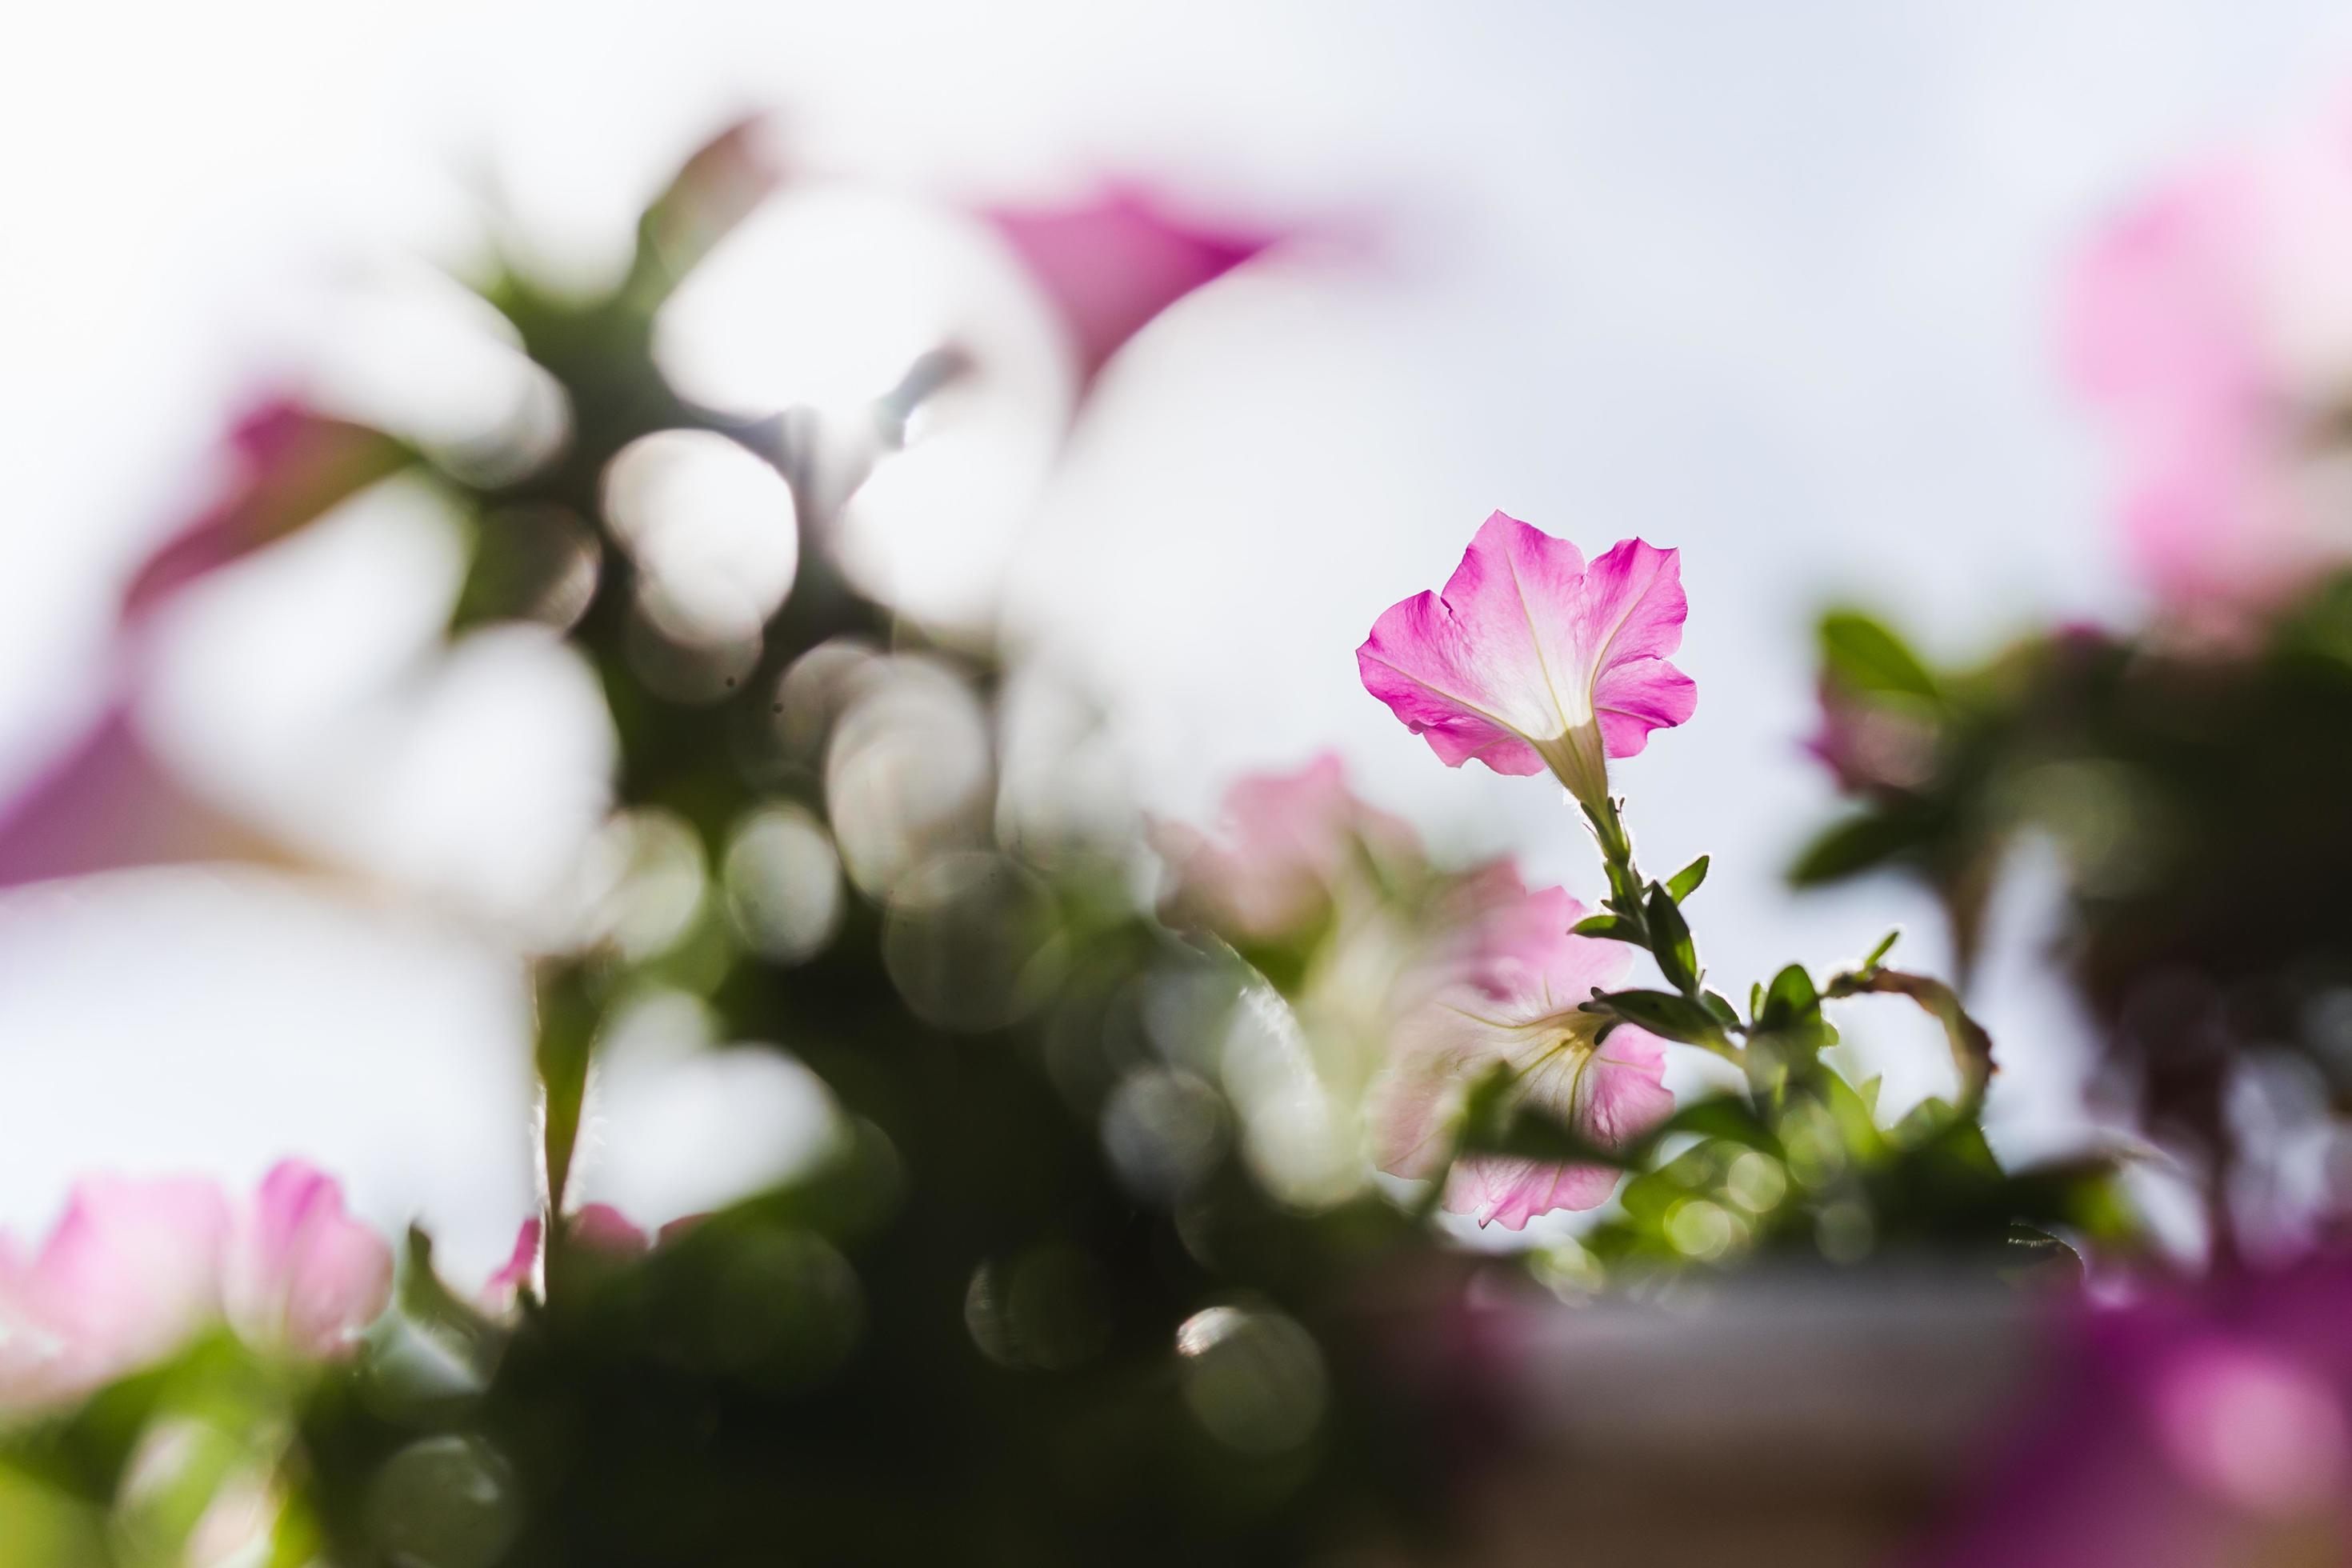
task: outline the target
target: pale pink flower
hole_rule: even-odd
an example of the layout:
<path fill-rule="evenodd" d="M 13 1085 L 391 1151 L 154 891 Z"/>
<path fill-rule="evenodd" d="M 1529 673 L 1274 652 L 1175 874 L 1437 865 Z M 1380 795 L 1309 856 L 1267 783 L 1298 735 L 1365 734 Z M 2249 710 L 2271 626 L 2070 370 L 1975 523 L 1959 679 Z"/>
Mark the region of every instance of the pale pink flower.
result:
<path fill-rule="evenodd" d="M 1178 823 L 1159 826 L 1154 837 L 1178 878 L 1177 898 L 1225 934 L 1255 941 L 1277 937 L 1314 919 L 1367 855 L 1382 861 L 1402 861 L 1418 855 L 1411 826 L 1360 802 L 1349 788 L 1343 764 L 1335 753 L 1325 752 L 1294 773 L 1245 774 L 1225 792 L 1213 838 Z"/>
<path fill-rule="evenodd" d="M 374 1231 L 346 1215 L 341 1186 L 332 1178 L 300 1162 L 288 1160 L 271 1170 L 239 1218 L 230 1248 L 225 1283 L 226 1310 L 233 1326 L 250 1342 L 307 1360 L 328 1360 L 348 1352 L 389 1303 L 394 1267 L 391 1247 Z"/>
<path fill-rule="evenodd" d="M 1672 1111 L 1672 1097 L 1663 1085 L 1663 1042 L 1623 1024 L 1599 1041 L 1601 1016 L 1578 1010 L 1594 991 L 1622 984 L 1632 953 L 1624 945 L 1570 934 L 1586 910 L 1560 888 L 1528 893 L 1506 867 L 1482 877 L 1465 923 L 1426 963 L 1408 989 L 1390 1064 L 1374 1091 L 1373 1127 L 1377 1163 L 1391 1174 L 1432 1177 L 1451 1153 L 1467 1092 L 1499 1066 L 1511 1075 L 1506 1104 L 1539 1110 L 1602 1149 L 1622 1148 Z M 1595 1208 L 1612 1193 L 1618 1173 L 1602 1165 L 1550 1163 L 1528 1158 L 1480 1156 L 1455 1163 L 1443 1200 L 1446 1210 L 1516 1229 L 1547 1211 Z"/>
<path fill-rule="evenodd" d="M 1078 363 L 1082 382 L 1089 382 L 1129 340 L 1176 301 L 1258 255 L 1277 242 L 1275 235 L 1179 219 L 1154 195 L 1136 188 L 1118 185 L 1086 204 L 1058 208 L 999 208 L 982 214 L 1022 259 L 1056 309 Z"/>
<path fill-rule="evenodd" d="M 1588 564 L 1576 547 L 1497 511 L 1482 525 L 1445 588 L 1403 600 L 1381 615 L 1357 656 L 1363 683 L 1452 767 L 1475 758 L 1500 773 L 1525 775 L 1549 769 L 1580 802 L 1596 805 L 1607 795 L 1606 756 L 1626 757 L 1643 751 L 1649 731 L 1685 722 L 1696 708 L 1695 684 L 1665 658 L 1679 647 L 1686 609 L 1676 552 L 1631 539 Z"/>
<path fill-rule="evenodd" d="M 217 1315 L 223 1252 L 231 1222 L 228 1206 L 211 1183 L 191 1179 L 137 1180 L 101 1176 L 77 1184 L 58 1221 L 37 1254 L 22 1257 L 10 1237 L 0 1236 L 0 1404 L 32 1406 L 77 1396 L 170 1354 Z"/>
<path fill-rule="evenodd" d="M 2137 571 L 2168 605 L 2210 622 L 2267 605 L 2352 554 L 2352 489 L 2342 430 L 2352 395 L 2352 114 L 2337 112 L 2270 146 L 2212 162 L 2149 194 L 2100 231 L 2074 271 L 2066 295 L 2063 341 L 2070 375 L 2106 417 L 2119 453 L 2122 528 Z"/>

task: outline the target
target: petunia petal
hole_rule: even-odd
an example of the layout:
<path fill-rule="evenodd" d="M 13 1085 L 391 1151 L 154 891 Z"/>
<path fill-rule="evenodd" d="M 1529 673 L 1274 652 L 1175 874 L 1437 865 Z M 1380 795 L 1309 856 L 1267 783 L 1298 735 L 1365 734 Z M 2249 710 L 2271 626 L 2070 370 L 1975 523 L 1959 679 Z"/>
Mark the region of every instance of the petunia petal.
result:
<path fill-rule="evenodd" d="M 334 1179 L 299 1161 L 286 1161 L 269 1172 L 240 1221 L 229 1253 L 225 1293 L 229 1320 L 248 1341 L 308 1360 L 326 1360 L 346 1353 L 389 1303 L 393 1271 L 391 1248 L 380 1236 L 347 1215 L 341 1186 Z"/>
<path fill-rule="evenodd" d="M 1478 759 L 1498 773 L 1523 776 L 1549 767 L 1582 800 L 1596 800 L 1606 787 L 1604 755 L 1633 755 L 1651 729 L 1683 722 L 1695 708 L 1695 687 L 1664 658 L 1678 647 L 1686 609 L 1676 552 L 1629 539 L 1588 565 L 1576 547 L 1498 511 L 1487 518 L 1442 593 L 1415 595 L 1385 611 L 1357 654 L 1362 682 L 1452 767 Z"/>

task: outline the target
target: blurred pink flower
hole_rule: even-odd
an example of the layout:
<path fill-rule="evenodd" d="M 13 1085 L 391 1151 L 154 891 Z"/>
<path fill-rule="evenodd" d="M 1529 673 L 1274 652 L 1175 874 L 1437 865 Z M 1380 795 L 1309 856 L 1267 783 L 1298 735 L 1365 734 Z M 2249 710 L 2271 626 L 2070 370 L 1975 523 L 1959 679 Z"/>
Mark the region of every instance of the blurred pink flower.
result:
<path fill-rule="evenodd" d="M 2343 1561 L 2352 1546 L 2352 1263 L 2336 1258 L 2283 1276 L 2237 1279 L 2128 1308 L 2091 1310 L 2070 1322 L 2049 1360 L 2056 1374 L 2039 1390 L 2034 1408 L 1984 1483 L 1966 1495 L 1947 1536 L 1921 1559 L 1940 1568 L 2063 1563 L 2071 1568 L 2200 1568 L 2216 1563 Z"/>
<path fill-rule="evenodd" d="M 140 566 L 124 594 L 121 613 L 131 622 L 146 616 L 197 578 L 297 531 L 350 496 L 396 470 L 408 459 L 400 445 L 378 432 L 310 410 L 288 397 L 266 399 L 232 426 L 224 446 L 233 471 L 221 499 L 172 533 Z"/>
<path fill-rule="evenodd" d="M 1539 1110 L 1602 1148 L 1621 1148 L 1672 1111 L 1673 1099 L 1663 1084 L 1663 1042 L 1627 1025 L 1596 1044 L 1601 1018 L 1578 1009 L 1594 989 L 1622 984 L 1632 952 L 1622 944 L 1570 934 L 1586 910 L 1560 888 L 1528 893 L 1507 867 L 1484 875 L 1465 922 L 1411 981 L 1390 1064 L 1373 1094 L 1375 1158 L 1382 1170 L 1405 1177 L 1432 1177 L 1446 1158 L 1467 1091 L 1500 1064 L 1512 1075 L 1507 1103 Z M 1481 1155 L 1455 1163 L 1444 1199 L 1445 1209 L 1517 1230 L 1543 1212 L 1595 1208 L 1613 1191 L 1618 1173 L 1606 1167 Z"/>
<path fill-rule="evenodd" d="M 11 800 L 0 801 L 0 888 L 142 866 L 236 860 L 291 864 L 295 858 L 252 827 L 199 798 L 175 778 L 142 739 L 128 700 L 118 700 L 76 742 Z"/>
<path fill-rule="evenodd" d="M 211 1183 L 191 1179 L 135 1180 L 100 1176 L 77 1184 L 60 1218 L 36 1256 L 21 1257 L 11 1237 L 0 1235 L 0 1405 L 36 1405 L 77 1396 L 171 1353 L 215 1316 L 218 1309 L 223 1249 L 231 1224 L 229 1207 Z"/>
<path fill-rule="evenodd" d="M 1113 186 L 1085 205 L 1056 208 L 998 208 L 982 215 L 1009 243 L 1055 305 L 1076 356 L 1082 383 L 1089 383 L 1129 340 L 1176 301 L 1273 247 L 1280 237 L 1266 233 L 1195 224 L 1176 217 L 1150 194 L 1130 186 Z"/>
<path fill-rule="evenodd" d="M 1383 612 L 1357 655 L 1363 683 L 1452 767 L 1476 758 L 1501 774 L 1529 775 L 1548 767 L 1580 801 L 1595 805 L 1608 792 L 1605 757 L 1638 754 L 1652 729 L 1680 724 L 1696 710 L 1695 684 L 1664 658 L 1679 647 L 1686 609 L 1676 552 L 1625 540 L 1589 565 L 1576 547 L 1497 511 L 1482 525 L 1442 593 L 1423 592 Z"/>
<path fill-rule="evenodd" d="M 2352 555 L 2352 489 L 2341 439 L 2352 381 L 2352 113 L 2338 111 L 2280 144 L 2211 163 L 2148 195 L 2111 222 L 2085 250 L 2068 285 L 2063 347 L 2072 378 L 2105 417 L 2120 453 L 2123 528 L 2138 572 L 2168 605 L 2214 621 L 2275 601 L 2311 575 Z"/>
<path fill-rule="evenodd" d="M 1406 860 L 1419 853 L 1411 826 L 1362 803 L 1349 790 L 1340 758 L 1326 751 L 1295 773 L 1246 774 L 1227 789 L 1213 838 L 1180 823 L 1160 826 L 1154 836 L 1178 878 L 1177 897 L 1217 930 L 1239 938 L 1263 940 L 1283 935 L 1318 916 L 1360 858 L 1368 853 L 1383 860 Z"/>
<path fill-rule="evenodd" d="M 303 1163 L 288 1160 L 267 1174 L 254 1200 L 239 1216 L 226 1270 L 226 1304 L 230 1321 L 248 1342 L 310 1360 L 331 1359 L 348 1352 L 389 1303 L 393 1274 L 393 1253 L 382 1237 L 347 1215 L 339 1183 Z"/>
<path fill-rule="evenodd" d="M 400 447 L 386 437 L 308 411 L 283 398 L 262 404 L 231 430 L 225 446 L 233 471 L 226 495 L 173 533 L 142 564 L 125 592 L 113 659 L 118 667 L 115 693 L 83 731 L 13 797 L 0 801 L 0 888 L 142 866 L 235 860 L 292 864 L 301 859 L 251 826 L 199 798 L 160 760 L 141 733 L 136 712 L 143 686 L 144 620 L 199 577 L 289 533 L 405 461 Z"/>

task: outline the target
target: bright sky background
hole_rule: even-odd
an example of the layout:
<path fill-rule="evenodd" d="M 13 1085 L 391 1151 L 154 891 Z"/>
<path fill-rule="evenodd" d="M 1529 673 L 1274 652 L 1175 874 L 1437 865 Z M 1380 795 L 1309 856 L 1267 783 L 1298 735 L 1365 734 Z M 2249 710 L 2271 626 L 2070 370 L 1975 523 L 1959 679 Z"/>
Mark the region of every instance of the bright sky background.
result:
<path fill-rule="evenodd" d="M 1103 683 L 1149 802 L 1199 814 L 1233 773 L 1339 746 L 1368 792 L 1463 848 L 1506 848 L 1589 898 L 1595 868 L 1554 790 L 1442 767 L 1357 687 L 1350 652 L 1381 606 L 1443 580 L 1478 520 L 1496 506 L 1597 549 L 1630 532 L 1684 548 L 1699 715 L 1622 773 L 1650 865 L 1717 856 L 1696 914 L 1715 972 L 1739 985 L 1784 961 L 1856 958 L 1892 918 L 1911 925 L 1914 962 L 1942 961 L 1932 918 L 1889 889 L 1793 901 L 1777 877 L 1830 796 L 1798 745 L 1810 722 L 1809 619 L 1841 595 L 1885 607 L 1940 654 L 1967 654 L 2039 617 L 2133 613 L 2103 521 L 2098 449 L 2053 374 L 2050 319 L 2061 263 L 2100 212 L 2173 163 L 2314 101 L 2352 76 L 2352 18 L 2300 0 L 1963 0 L 1915 5 L 1047 4 L 271 5 L 37 6 L 0 53 L 0 778 L 23 778 L 103 687 L 98 631 L 125 563 L 187 505 L 225 404 L 327 349 L 434 382 L 429 340 L 347 310 L 355 283 L 463 250 L 467 182 L 509 189 L 525 247 L 594 270 L 647 184 L 703 131 L 747 104 L 781 104 L 808 169 L 882 184 L 859 241 L 736 285 L 777 335 L 898 322 L 940 279 L 857 249 L 904 231 L 981 254 L 975 234 L 910 202 L 1061 194 L 1098 174 L 1135 174 L 1243 218 L 1307 221 L 1326 237 L 1191 301 L 1118 365 L 1054 481 L 1032 498 L 1038 428 L 1009 427 L 1005 455 L 899 481 L 968 507 L 919 549 L 1007 562 L 1016 623 Z M 527 1200 L 520 997 L 510 962 L 392 900 L 178 872 L 0 899 L 0 1224 L 42 1224 L 77 1167 L 204 1168 L 247 1179 L 282 1152 L 345 1171 L 363 1209 L 390 1223 L 421 1209 L 468 1265 L 496 1255 Z M 445 560 L 330 541 L 289 567 L 291 612 L 250 583 L 185 635 L 189 724 L 236 737 L 218 766 L 333 839 L 392 843 L 391 861 L 447 870 L 562 837 L 561 776 L 593 761 L 572 685 L 529 657 L 416 699 L 441 748 L 379 735 L 312 766 L 300 718 L 362 643 L 394 660 Z M 709 1062 L 640 1075 L 643 1104 L 614 1108 L 604 1189 L 654 1220 L 715 1196 L 747 1166 L 687 1158 L 799 1124 L 803 1086 Z M 1981 1007 L 2006 1049 L 2000 1135 L 2016 1152 L 2064 1137 L 2079 1031 L 2038 960 L 2032 878 L 2008 900 Z M 1928 1040 L 1873 1004 L 1850 1029 L 1886 1058 L 1896 1100 L 1937 1081 Z M 218 693 L 239 679 L 276 693 L 241 729 Z M 506 728 L 489 688 L 536 692 L 537 727 Z M 1018 340 L 1021 302 L 989 316 Z"/>

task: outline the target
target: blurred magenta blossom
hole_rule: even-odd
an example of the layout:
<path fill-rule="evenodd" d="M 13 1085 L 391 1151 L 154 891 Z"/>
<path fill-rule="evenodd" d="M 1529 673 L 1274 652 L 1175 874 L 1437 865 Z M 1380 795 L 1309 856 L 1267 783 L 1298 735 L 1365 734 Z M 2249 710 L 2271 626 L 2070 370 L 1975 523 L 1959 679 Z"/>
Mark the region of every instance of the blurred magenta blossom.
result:
<path fill-rule="evenodd" d="M 121 600 L 126 621 L 147 616 L 196 579 L 294 532 L 341 500 L 391 472 L 405 459 L 398 445 L 378 432 L 315 412 L 289 396 L 265 398 L 232 426 L 222 446 L 229 471 L 220 498 L 168 535 L 138 568 Z"/>
<path fill-rule="evenodd" d="M 1011 246 L 1047 295 L 1065 327 L 1084 384 L 1091 381 L 1123 344 L 1179 300 L 1271 248 L 1282 237 L 1270 233 L 1194 223 L 1176 216 L 1156 195 L 1133 185 L 1114 185 L 1084 205 L 1057 208 L 996 208 L 983 215 Z"/>
<path fill-rule="evenodd" d="M 94 1177 L 76 1185 L 63 1214 L 37 1252 L 28 1255 L 0 1233 L 0 1406 L 37 1406 L 75 1397 L 163 1358 L 223 1317 L 257 1348 L 306 1361 L 331 1359 L 347 1352 L 389 1303 L 393 1259 L 384 1240 L 345 1215 L 338 1184 L 300 1162 L 288 1161 L 271 1171 L 250 1203 L 236 1205 L 209 1181 Z"/>
<path fill-rule="evenodd" d="M 1684 723 L 1696 710 L 1696 684 L 1665 658 L 1678 648 L 1686 612 L 1677 552 L 1624 540 L 1589 565 L 1577 547 L 1497 511 L 1482 525 L 1443 592 L 1423 592 L 1384 611 L 1357 654 L 1363 684 L 1452 767 L 1476 758 L 1501 774 L 1526 775 L 1549 769 L 1580 803 L 1598 808 L 1608 797 L 1606 758 L 1637 755 L 1653 729 Z"/>
<path fill-rule="evenodd" d="M 1225 791 L 1213 838 L 1182 824 L 1161 825 L 1155 833 L 1160 849 L 1178 876 L 1177 899 L 1217 930 L 1246 939 L 1268 940 L 1295 930 L 1318 917 L 1367 855 L 1384 862 L 1406 862 L 1419 858 L 1418 841 L 1409 824 L 1360 802 L 1351 792 L 1339 756 L 1325 751 L 1294 773 L 1245 774 Z"/>
<path fill-rule="evenodd" d="M 1560 888 L 1529 893 L 1508 867 L 1496 867 L 1465 888 L 1461 923 L 1413 980 L 1414 996 L 1398 1020 L 1392 1061 L 1376 1089 L 1372 1118 L 1378 1164 L 1391 1174 L 1417 1178 L 1435 1175 L 1452 1155 L 1454 1131 L 1471 1088 L 1497 1068 L 1509 1073 L 1506 1106 L 1532 1106 L 1602 1148 L 1622 1147 L 1672 1112 L 1673 1096 L 1663 1087 L 1664 1042 L 1628 1024 L 1598 1039 L 1605 1016 L 1579 1009 L 1594 990 L 1622 984 L 1633 954 L 1624 944 L 1570 934 L 1587 910 Z M 1479 1155 L 1454 1163 L 1443 1200 L 1445 1209 L 1517 1230 L 1547 1211 L 1596 1208 L 1613 1191 L 1618 1173 L 1603 1166 Z"/>
<path fill-rule="evenodd" d="M 2206 1564 L 2336 1563 L 2352 1560 L 2352 1267 L 2335 1258 L 2286 1275 L 2234 1279 L 2127 1308 L 2089 1311 L 2073 1321 L 2051 1357 L 2056 1373 L 2023 1431 L 1967 1506 L 1950 1537 L 1925 1560 L 1939 1568 L 2001 1568 L 2019 1563 L 2064 1563 L 2070 1568 L 2205 1568 Z"/>
<path fill-rule="evenodd" d="M 2341 442 L 2352 400 L 2352 105 L 2346 105 L 2279 144 L 2212 161 L 2146 195 L 2100 232 L 2077 265 L 2066 300 L 2063 349 L 2072 378 L 2105 417 L 2120 457 L 2122 527 L 2139 573 L 2168 605 L 2223 623 L 2290 593 L 2313 574 L 2352 556 L 2352 463 Z"/>
<path fill-rule="evenodd" d="M 286 863 L 299 859 L 263 832 L 191 792 L 141 733 L 138 710 L 146 682 L 146 622 L 194 581 L 288 535 L 394 468 L 403 458 L 396 444 L 377 433 L 318 414 L 286 397 L 263 401 L 231 427 L 220 449 L 228 471 L 221 497 L 168 534 L 134 572 L 124 595 L 112 649 L 114 691 L 92 721 L 11 797 L 0 801 L 0 888 L 142 866 L 237 860 Z"/>

